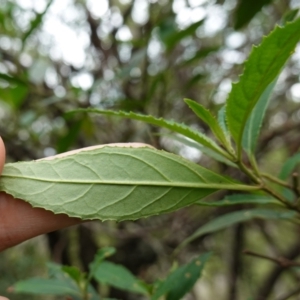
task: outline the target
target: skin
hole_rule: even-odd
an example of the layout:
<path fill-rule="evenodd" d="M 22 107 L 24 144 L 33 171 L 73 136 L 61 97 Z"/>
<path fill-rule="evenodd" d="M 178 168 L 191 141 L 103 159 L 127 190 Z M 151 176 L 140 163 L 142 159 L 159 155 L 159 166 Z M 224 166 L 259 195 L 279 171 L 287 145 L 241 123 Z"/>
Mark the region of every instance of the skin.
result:
<path fill-rule="evenodd" d="M 0 252 L 8 248 L 16 245 L 24 241 L 39 235 L 61 229 L 73 225 L 81 223 L 82 219 L 68 217 L 67 215 L 61 214 L 53 214 L 52 212 L 39 208 L 34 208 L 29 204 L 19 199 L 16 199 L 9 195 L 3 192 L 0 192 Z M 140 143 L 127 143 L 125 144 L 117 144 L 99 145 L 72 151 L 61 154 L 51 157 L 43 158 L 46 160 L 56 159 L 76 153 L 80 151 L 85 151 L 105 147 L 103 146 L 126 147 L 132 147 L 136 148 L 141 147 L 152 147 L 148 145 Z M 0 137 L 0 174 L 1 174 L 5 161 L 5 147 L 2 139 Z"/>
<path fill-rule="evenodd" d="M 68 217 L 67 215 L 61 214 L 53 214 L 52 212 L 39 208 L 33 208 L 30 204 L 19 199 L 12 198 L 12 196 L 0 191 L 0 252 L 4 250 L 36 236 L 68 227 L 74 225 L 81 223 L 82 219 Z M 129 143 L 127 144 L 114 144 L 95 146 L 72 151 L 54 156 L 45 158 L 48 160 L 62 157 L 73 154 L 80 151 L 84 151 L 103 147 L 103 146 L 126 147 L 152 147 L 148 145 L 139 143 Z M 5 147 L 3 141 L 0 136 L 0 174 L 1 174 L 5 161 Z M 1 296 L 0 296 L 0 300 L 10 300 Z"/>
<path fill-rule="evenodd" d="M 8 248 L 16 245 L 24 241 L 39 235 L 60 229 L 73 225 L 78 224 L 82 221 L 76 218 L 71 218 L 63 214 L 58 214 L 56 215 L 49 211 L 39 208 L 32 208 L 31 205 L 19 199 L 15 199 L 11 196 L 3 192 L 0 192 L 0 252 Z M 5 148 L 2 140 L 0 137 L 0 171 L 1 173 L 5 162 Z"/>

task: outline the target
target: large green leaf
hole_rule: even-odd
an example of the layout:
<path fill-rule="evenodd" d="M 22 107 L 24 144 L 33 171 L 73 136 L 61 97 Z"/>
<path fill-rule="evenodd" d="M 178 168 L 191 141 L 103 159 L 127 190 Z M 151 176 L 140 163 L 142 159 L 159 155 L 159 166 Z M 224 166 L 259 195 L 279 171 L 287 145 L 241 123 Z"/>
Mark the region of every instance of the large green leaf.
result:
<path fill-rule="evenodd" d="M 224 156 L 231 159 L 230 155 L 221 148 L 212 140 L 200 132 L 196 131 L 189 127 L 184 124 L 177 123 L 173 121 L 169 121 L 162 118 L 156 118 L 150 115 L 146 115 L 138 114 L 131 112 L 128 113 L 123 111 L 118 112 L 109 110 L 101 110 L 95 109 L 89 108 L 91 109 L 80 109 L 73 111 L 76 112 L 80 111 L 85 112 L 91 112 L 106 115 L 119 116 L 141 121 L 161 127 L 163 127 L 173 131 L 181 134 L 201 144 Z"/>
<path fill-rule="evenodd" d="M 294 49 L 300 38 L 300 19 L 298 19 L 294 22 L 289 24 L 284 27 L 278 27 L 268 36 L 264 38 L 260 46 L 253 48 L 249 58 L 245 65 L 244 72 L 241 76 L 239 82 L 232 85 L 232 89 L 227 100 L 226 112 L 229 129 L 233 138 L 237 144 L 238 152 L 241 153 L 241 144 L 244 130 L 248 119 L 254 107 L 267 87 L 278 75 L 287 60 L 293 52 Z"/>
<path fill-rule="evenodd" d="M 191 204 L 220 189 L 249 190 L 260 188 L 238 184 L 224 177 L 173 154 L 147 147 L 133 148 L 125 146 L 103 147 L 91 150 L 90 149 L 71 155 L 50 160 L 43 160 L 28 162 L 13 163 L 5 165 L 0 182 L 0 190 L 7 192 L 17 198 L 23 199 L 35 207 L 40 207 L 58 213 L 63 213 L 84 219 L 112 219 L 116 220 L 135 219 L 172 211 Z"/>
<path fill-rule="evenodd" d="M 224 229 L 237 223 L 248 221 L 255 218 L 265 219 L 286 220 L 293 218 L 298 214 L 293 211 L 283 210 L 261 209 L 248 209 L 246 210 L 242 210 L 229 213 L 216 218 L 210 221 L 201 227 L 184 241 L 180 246 L 181 248 L 188 243 L 203 235 L 215 232 L 219 230 Z"/>
<path fill-rule="evenodd" d="M 263 93 L 252 111 L 248 120 L 247 121 L 243 135 L 242 146 L 251 157 L 253 155 L 256 147 L 257 141 L 262 124 L 266 109 L 269 103 L 270 96 L 276 83 L 277 77 L 266 89 Z"/>
<path fill-rule="evenodd" d="M 128 270 L 122 266 L 107 261 L 103 261 L 98 267 L 94 274 L 94 278 L 98 281 L 105 284 L 124 290 L 130 291 L 131 292 L 140 293 L 148 295 L 148 292 L 143 283 L 141 282 Z"/>
<path fill-rule="evenodd" d="M 214 134 L 219 140 L 224 145 L 230 147 L 230 145 L 225 135 L 216 118 L 211 114 L 209 110 L 208 110 L 198 103 L 189 99 L 184 99 L 187 104 L 200 119 L 208 125 Z"/>
<path fill-rule="evenodd" d="M 164 281 L 159 285 L 151 299 L 152 300 L 157 300 L 162 296 L 167 295 L 165 300 L 180 300 L 187 293 L 191 290 L 194 285 L 201 275 L 203 269 L 206 262 L 210 258 L 210 253 L 205 253 L 194 259 L 189 263 L 179 268 L 170 274 L 165 281 Z"/>

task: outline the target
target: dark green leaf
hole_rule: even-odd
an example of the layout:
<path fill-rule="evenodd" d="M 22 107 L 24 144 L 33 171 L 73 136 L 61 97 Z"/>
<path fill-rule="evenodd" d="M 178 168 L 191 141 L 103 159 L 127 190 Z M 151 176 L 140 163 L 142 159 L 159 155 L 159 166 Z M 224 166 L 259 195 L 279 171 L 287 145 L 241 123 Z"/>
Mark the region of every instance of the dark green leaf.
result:
<path fill-rule="evenodd" d="M 242 143 L 243 147 L 247 153 L 251 156 L 253 155 L 255 150 L 260 130 L 262 124 L 266 109 L 269 103 L 270 96 L 273 90 L 277 80 L 277 77 L 266 89 L 263 93 L 253 109 L 248 119 L 244 130 Z"/>
<path fill-rule="evenodd" d="M 294 22 L 289 24 L 282 28 L 278 27 L 268 36 L 264 38 L 260 46 L 253 48 L 249 58 L 245 65 L 244 72 L 238 83 L 233 84 L 232 89 L 227 100 L 226 112 L 229 129 L 233 138 L 237 144 L 239 154 L 241 154 L 242 140 L 244 130 L 248 119 L 256 104 L 267 87 L 278 75 L 285 63 L 292 53 L 300 38 L 300 19 L 298 19 Z"/>
<path fill-rule="evenodd" d="M 263 0 L 255 1 L 243 0 L 239 0 L 238 3 L 237 8 L 234 15 L 234 20 L 235 18 L 234 25 L 235 29 L 239 29 L 248 24 L 253 17 L 261 10 L 263 6 L 270 4 L 273 0 Z"/>
<path fill-rule="evenodd" d="M 160 284 L 151 299 L 152 300 L 156 300 L 165 295 L 167 300 L 179 300 L 191 290 L 196 282 L 200 277 L 203 269 L 206 262 L 209 258 L 211 254 L 209 253 L 205 253 L 194 259 L 189 263 L 179 268 L 170 274 L 165 281 Z"/>
<path fill-rule="evenodd" d="M 297 213 L 293 211 L 283 210 L 261 209 L 249 209 L 247 210 L 242 210 L 226 214 L 216 218 L 210 221 L 201 227 L 183 242 L 180 246 L 180 249 L 187 244 L 203 235 L 215 232 L 219 230 L 224 229 L 237 223 L 244 222 L 251 220 L 255 218 L 264 219 L 287 220 L 296 217 Z"/>
<path fill-rule="evenodd" d="M 279 204 L 281 203 L 271 197 L 262 195 L 254 194 L 231 194 L 233 195 L 226 196 L 223 200 L 210 202 L 200 201 L 199 201 L 195 203 L 201 206 L 228 206 L 242 204 Z"/>
<path fill-rule="evenodd" d="M 189 36 L 194 35 L 198 27 L 202 25 L 204 23 L 204 19 L 202 20 L 201 20 L 192 24 L 185 29 L 174 33 L 167 36 L 165 40 L 164 41 L 166 45 L 168 51 L 172 50 L 176 44 L 177 44 L 183 39 Z"/>

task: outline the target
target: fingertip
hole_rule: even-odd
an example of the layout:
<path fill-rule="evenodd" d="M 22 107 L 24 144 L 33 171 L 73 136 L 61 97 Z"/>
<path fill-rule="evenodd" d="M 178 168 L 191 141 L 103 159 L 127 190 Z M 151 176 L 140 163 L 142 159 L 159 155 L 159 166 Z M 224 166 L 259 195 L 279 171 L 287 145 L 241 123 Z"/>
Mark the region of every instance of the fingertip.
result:
<path fill-rule="evenodd" d="M 6 152 L 4 143 L 1 137 L 0 138 L 0 174 L 2 171 L 3 167 L 5 163 L 5 160 Z M 0 299 L 1 300 L 1 297 Z"/>

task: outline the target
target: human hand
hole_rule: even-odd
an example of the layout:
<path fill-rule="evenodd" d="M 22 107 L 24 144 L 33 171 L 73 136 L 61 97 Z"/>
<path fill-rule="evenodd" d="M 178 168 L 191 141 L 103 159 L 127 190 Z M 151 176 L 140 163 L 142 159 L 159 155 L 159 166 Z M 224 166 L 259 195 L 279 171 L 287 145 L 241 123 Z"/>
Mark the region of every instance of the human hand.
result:
<path fill-rule="evenodd" d="M 0 251 L 1 251 L 18 244 L 26 240 L 42 234 L 64 228 L 82 222 L 79 218 L 71 218 L 63 214 L 53 214 L 52 212 L 39 208 L 34 208 L 29 204 L 24 201 L 15 198 L 3 192 L 0 192 Z M 1 174 L 5 161 L 5 145 L 0 137 L 0 172 Z M 4 300 L 7 299 L 0 296 L 0 300 Z"/>

